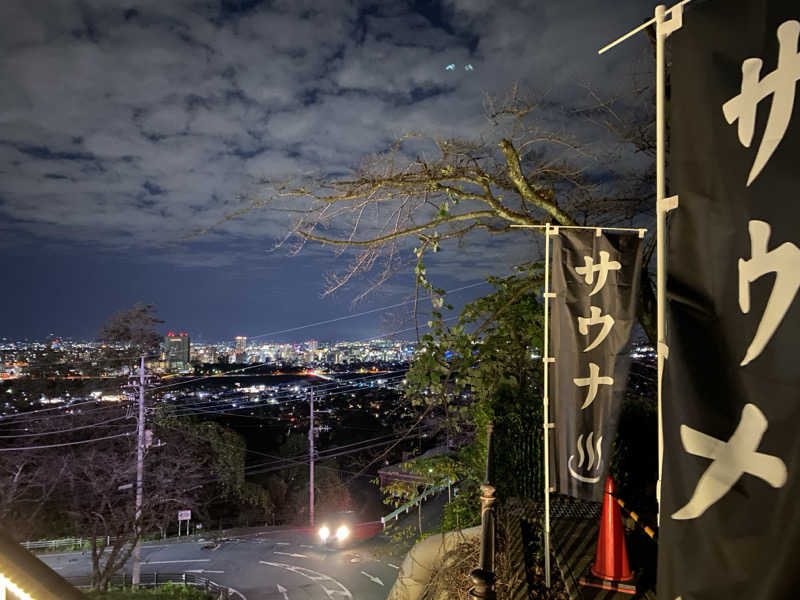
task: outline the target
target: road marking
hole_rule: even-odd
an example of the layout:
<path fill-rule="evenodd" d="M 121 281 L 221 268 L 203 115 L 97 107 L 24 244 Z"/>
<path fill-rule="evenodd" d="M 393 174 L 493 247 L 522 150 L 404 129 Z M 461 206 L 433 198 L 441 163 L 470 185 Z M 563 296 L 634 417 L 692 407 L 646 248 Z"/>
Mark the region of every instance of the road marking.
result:
<path fill-rule="evenodd" d="M 302 545 L 301 543 L 300 547 L 310 549 L 314 549 L 314 546 L 308 545 Z"/>
<path fill-rule="evenodd" d="M 400 567 L 396 565 L 391 563 L 387 563 L 388 566 L 395 569 L 399 570 L 400 568 Z"/>
<path fill-rule="evenodd" d="M 298 558 L 308 558 L 308 556 L 303 554 L 293 553 L 287 553 L 278 551 L 274 551 L 273 553 L 279 555 L 288 556 Z"/>
<path fill-rule="evenodd" d="M 275 542 L 275 545 L 279 545 L 284 546 L 290 545 L 290 543 L 288 542 Z"/>
<path fill-rule="evenodd" d="M 182 563 L 205 562 L 210 562 L 212 559 L 186 559 L 184 560 L 180 560 L 158 561 L 146 561 L 142 564 L 169 564 Z"/>
<path fill-rule="evenodd" d="M 328 598 L 332 600 L 336 597 L 351 600 L 353 599 L 351 592 L 340 582 L 325 574 L 302 567 L 295 566 L 282 563 L 276 563 L 264 561 L 258 561 L 261 563 L 269 566 L 281 568 L 287 570 L 317 583 L 323 590 L 326 594 Z M 325 587 L 331 584 L 336 587 Z"/>
<path fill-rule="evenodd" d="M 282 594 L 284 600 L 289 600 L 289 595 L 288 597 L 287 589 L 282 586 L 279 584 L 277 584 L 277 588 L 278 592 Z"/>
<path fill-rule="evenodd" d="M 223 574 L 224 572 L 225 571 L 213 570 L 207 570 L 200 569 L 196 570 L 188 570 L 184 572 L 191 573 L 208 573 Z"/>
<path fill-rule="evenodd" d="M 384 586 L 384 584 L 381 579 L 370 574 L 364 571 L 361 571 L 362 574 L 374 582 L 382 586 Z"/>

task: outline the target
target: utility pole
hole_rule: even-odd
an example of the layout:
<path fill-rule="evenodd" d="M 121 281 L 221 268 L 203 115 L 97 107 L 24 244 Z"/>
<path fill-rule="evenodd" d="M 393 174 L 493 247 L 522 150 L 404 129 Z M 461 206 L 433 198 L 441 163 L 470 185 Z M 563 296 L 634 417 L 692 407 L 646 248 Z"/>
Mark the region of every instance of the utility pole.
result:
<path fill-rule="evenodd" d="M 145 358 L 142 354 L 139 371 L 137 437 L 137 452 L 136 475 L 135 524 L 137 539 L 133 552 L 132 581 L 132 586 L 138 586 L 140 582 L 141 564 L 141 509 L 143 501 L 143 462 L 145 431 L 144 415 L 144 394 L 145 386 L 144 363 Z"/>
<path fill-rule="evenodd" d="M 310 413 L 309 440 L 309 505 L 310 527 L 314 527 L 315 514 L 314 509 L 315 505 L 314 494 L 314 403 L 313 390 L 311 390 L 309 395 Z"/>

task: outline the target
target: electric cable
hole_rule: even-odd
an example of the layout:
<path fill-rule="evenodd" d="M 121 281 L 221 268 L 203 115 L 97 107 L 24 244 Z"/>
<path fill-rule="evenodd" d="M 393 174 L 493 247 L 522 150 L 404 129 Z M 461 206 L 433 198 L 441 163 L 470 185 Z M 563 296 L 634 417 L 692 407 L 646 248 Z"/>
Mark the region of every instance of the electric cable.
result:
<path fill-rule="evenodd" d="M 136 432 L 127 432 L 120 434 L 85 440 L 64 443 L 45 445 L 22 447 L 0 448 L 0 452 L 4 452 L 21 451 L 43 449 L 76 445 L 91 443 L 106 440 L 122 437 L 129 436 Z"/>

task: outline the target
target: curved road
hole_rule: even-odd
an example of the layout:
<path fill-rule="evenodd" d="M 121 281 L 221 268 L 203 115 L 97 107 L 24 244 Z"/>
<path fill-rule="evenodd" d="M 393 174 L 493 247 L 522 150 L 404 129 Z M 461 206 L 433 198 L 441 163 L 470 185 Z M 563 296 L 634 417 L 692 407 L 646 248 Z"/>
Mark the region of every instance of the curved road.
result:
<path fill-rule="evenodd" d="M 165 544 L 143 545 L 142 581 L 151 580 L 154 572 L 171 573 L 193 571 L 218 583 L 235 589 L 248 600 L 384 600 L 398 575 L 399 567 L 408 548 L 397 546 L 388 536 L 381 534 L 370 540 L 346 549 L 331 550 L 320 547 L 310 532 L 296 529 L 275 529 L 242 535 L 212 544 L 195 540 Z M 90 557 L 79 553 L 40 555 L 41 559 L 63 576 L 86 575 L 90 570 Z M 423 512 L 426 530 L 433 528 L 447 495 L 443 494 L 427 503 Z M 416 516 L 413 511 L 399 523 L 416 524 Z"/>

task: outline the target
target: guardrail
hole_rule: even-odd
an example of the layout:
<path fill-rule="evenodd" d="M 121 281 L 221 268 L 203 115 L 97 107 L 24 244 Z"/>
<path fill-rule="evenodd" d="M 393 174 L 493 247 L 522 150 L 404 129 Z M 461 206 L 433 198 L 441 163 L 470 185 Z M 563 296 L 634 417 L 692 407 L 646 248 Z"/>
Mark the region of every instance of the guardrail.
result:
<path fill-rule="evenodd" d="M 22 542 L 21 545 L 28 550 L 35 549 L 55 549 L 68 546 L 70 547 L 77 546 L 82 546 L 82 544 L 91 540 L 84 538 L 63 538 L 61 539 L 50 540 L 30 541 Z M 99 542 L 104 540 L 108 542 L 108 538 L 97 538 L 98 543 Z"/>
<path fill-rule="evenodd" d="M 393 519 L 397 520 L 402 513 L 408 513 L 410 509 L 416 506 L 428 498 L 439 493 L 448 488 L 448 484 L 444 484 L 439 486 L 429 488 L 420 495 L 416 496 L 413 500 L 403 505 L 380 519 L 381 523 L 385 526 L 387 522 Z"/>
<path fill-rule="evenodd" d="M 221 600 L 246 600 L 243 594 L 232 588 L 227 587 L 194 573 L 164 573 L 155 572 L 151 573 L 141 573 L 139 587 L 156 587 L 169 583 L 173 583 L 200 588 L 217 596 Z M 111 586 L 125 587 L 131 585 L 131 576 L 125 572 L 112 576 L 109 582 Z M 91 588 L 91 576 L 72 576 L 64 578 L 74 586 L 80 588 Z"/>

